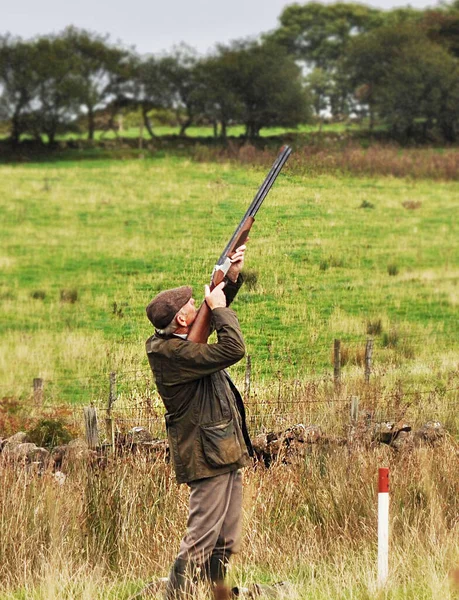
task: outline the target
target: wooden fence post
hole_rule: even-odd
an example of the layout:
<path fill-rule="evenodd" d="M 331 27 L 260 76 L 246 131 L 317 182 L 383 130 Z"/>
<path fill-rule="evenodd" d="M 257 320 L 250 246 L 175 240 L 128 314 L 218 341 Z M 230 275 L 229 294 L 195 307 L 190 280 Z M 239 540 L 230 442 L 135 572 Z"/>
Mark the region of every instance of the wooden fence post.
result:
<path fill-rule="evenodd" d="M 373 347 L 373 339 L 369 339 L 366 344 L 365 355 L 365 383 L 369 383 L 371 372 L 372 359 Z"/>
<path fill-rule="evenodd" d="M 359 412 L 359 397 L 357 396 L 352 396 L 351 399 L 350 418 L 351 424 L 355 424 L 358 420 Z"/>
<path fill-rule="evenodd" d="M 245 380 L 244 393 L 244 400 L 248 400 L 250 394 L 251 380 L 251 359 L 250 355 L 247 355 L 246 360 Z"/>
<path fill-rule="evenodd" d="M 337 388 L 340 384 L 341 374 L 341 367 L 340 344 L 340 340 L 335 338 L 334 343 L 334 383 Z"/>
<path fill-rule="evenodd" d="M 109 394 L 107 406 L 106 427 L 106 433 L 107 439 L 111 445 L 112 451 L 114 454 L 115 448 L 115 440 L 113 420 L 111 414 L 112 406 L 116 399 L 116 372 L 111 372 L 109 376 Z"/>
<path fill-rule="evenodd" d="M 43 393 L 44 383 L 42 378 L 34 378 L 33 381 L 33 390 L 34 402 L 35 406 L 42 406 L 43 400 Z"/>
<path fill-rule="evenodd" d="M 89 448 L 93 449 L 97 448 L 99 444 L 99 440 L 97 418 L 96 410 L 94 406 L 88 406 L 84 408 L 84 416 L 85 426 L 86 440 L 88 444 Z"/>
<path fill-rule="evenodd" d="M 143 117 L 140 122 L 139 129 L 138 149 L 141 150 L 143 149 L 143 138 L 144 126 L 144 122 Z"/>

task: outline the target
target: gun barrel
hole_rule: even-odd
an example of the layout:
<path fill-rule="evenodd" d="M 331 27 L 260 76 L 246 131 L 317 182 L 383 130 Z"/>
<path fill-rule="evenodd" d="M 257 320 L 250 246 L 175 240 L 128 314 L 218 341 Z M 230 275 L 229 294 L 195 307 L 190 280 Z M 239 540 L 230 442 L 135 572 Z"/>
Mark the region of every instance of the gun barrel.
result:
<path fill-rule="evenodd" d="M 273 185 L 276 179 L 291 153 L 292 149 L 287 145 L 284 145 L 275 160 L 268 174 L 256 194 L 245 214 L 229 241 L 218 260 L 217 265 L 222 264 L 231 250 L 234 243 L 240 234 L 248 217 L 254 218 L 266 196 Z"/>

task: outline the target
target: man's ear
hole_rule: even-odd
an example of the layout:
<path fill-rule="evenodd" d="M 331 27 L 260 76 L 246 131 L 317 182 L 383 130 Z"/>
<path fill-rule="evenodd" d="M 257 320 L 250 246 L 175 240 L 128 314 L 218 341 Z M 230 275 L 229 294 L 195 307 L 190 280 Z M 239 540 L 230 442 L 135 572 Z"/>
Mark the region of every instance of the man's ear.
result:
<path fill-rule="evenodd" d="M 186 319 L 184 315 L 180 313 L 176 315 L 176 322 L 182 327 L 186 327 L 187 325 Z"/>

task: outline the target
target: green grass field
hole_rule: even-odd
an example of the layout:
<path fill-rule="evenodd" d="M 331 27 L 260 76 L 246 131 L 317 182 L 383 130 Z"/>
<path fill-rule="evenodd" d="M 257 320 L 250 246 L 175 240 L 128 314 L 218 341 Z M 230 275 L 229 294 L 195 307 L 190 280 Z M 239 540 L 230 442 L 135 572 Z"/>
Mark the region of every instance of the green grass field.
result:
<path fill-rule="evenodd" d="M 319 130 L 319 124 L 306 124 L 299 125 L 295 128 L 275 127 L 265 127 L 260 132 L 260 137 L 279 136 L 291 132 L 299 134 L 317 133 Z M 324 124 L 321 129 L 323 133 L 342 133 L 351 131 L 355 132 L 361 130 L 360 126 L 356 124 L 346 123 L 334 123 L 332 124 Z M 201 125 L 192 125 L 186 131 L 186 135 L 191 138 L 200 137 L 214 137 L 214 132 L 213 127 Z M 119 132 L 120 136 L 128 138 L 138 138 L 141 134 L 141 130 L 144 139 L 151 139 L 146 129 L 140 125 L 140 115 L 139 118 L 139 127 L 128 127 Z M 181 129 L 176 126 L 161 125 L 155 126 L 153 123 L 153 131 L 155 135 L 159 137 L 163 136 L 178 135 Z M 244 135 L 246 128 L 242 125 L 232 125 L 227 128 L 227 133 L 228 137 L 238 137 Z M 105 132 L 97 131 L 95 135 L 96 139 L 115 139 L 115 133 L 110 130 Z M 62 137 L 62 139 L 70 139 L 68 138 L 83 139 L 88 135 L 84 132 L 78 135 L 70 133 Z"/>
<path fill-rule="evenodd" d="M 282 174 L 258 214 L 247 252 L 246 284 L 235 303 L 252 360 L 253 378 L 248 417 L 255 415 L 259 398 L 267 398 L 286 416 L 296 393 L 307 411 L 317 406 L 303 423 L 339 424 L 333 431 L 345 436 L 349 431 L 349 396 L 362 393 L 362 409 L 393 392 L 398 416 L 414 424 L 427 416 L 444 421 L 448 432 L 441 445 L 396 452 L 385 444 L 311 445 L 301 460 L 244 470 L 244 545 L 230 572 L 231 584 L 288 580 L 295 586 L 289 600 L 456 600 L 459 595 L 448 574 L 459 567 L 457 448 L 458 420 L 459 182 L 322 175 L 312 176 L 292 164 Z M 190 283 L 199 301 L 214 263 L 264 177 L 265 169 L 226 163 L 198 162 L 162 154 L 155 158 L 48 162 L 0 166 L 0 405 L 8 410 L 15 402 L 37 418 L 40 409 L 28 402 L 33 377 L 44 377 L 46 405 L 70 403 L 81 417 L 80 404 L 106 398 L 109 371 L 116 370 L 127 403 L 137 401 L 151 384 L 143 343 L 152 332 L 143 308 L 160 289 Z M 22 465 L 1 464 L 0 473 L 0 600 L 128 599 L 152 578 L 166 575 L 185 527 L 188 488 L 175 486 L 170 464 L 131 454 L 109 461 L 105 469 L 92 469 L 85 463 L 70 465 L 62 486 L 49 471 L 39 477 Z M 392 468 L 390 578 L 384 590 L 376 587 L 376 481 L 378 465 Z M 333 389 L 331 356 L 334 338 L 342 340 L 342 387 Z M 375 338 L 372 384 L 364 387 L 362 359 L 367 337 Z M 244 363 L 231 369 L 239 385 L 243 381 Z M 292 425 L 285 417 L 276 422 L 277 429 Z M 374 420 L 394 416 L 386 412 L 370 416 Z"/>
<path fill-rule="evenodd" d="M 215 261 L 265 175 L 265 170 L 228 164 L 194 163 L 182 158 L 164 157 L 140 160 L 49 163 L 0 167 L 0 203 L 1 209 L 0 352 L 1 394 L 20 398 L 30 393 L 32 377 L 44 377 L 51 400 L 84 401 L 92 393 L 88 382 L 105 382 L 108 371 L 126 372 L 147 367 L 143 341 L 152 333 L 143 309 L 153 295 L 165 288 L 190 283 L 199 302 Z M 459 322 L 457 318 L 459 266 L 458 184 L 388 178 L 371 179 L 327 176 L 296 176 L 286 168 L 262 207 L 253 228 L 247 256 L 250 285 L 241 291 L 235 305 L 252 359 L 255 381 L 315 377 L 331 370 L 331 349 L 334 337 L 342 340 L 346 356 L 345 374 L 360 373 L 361 354 L 368 332 L 375 331 L 375 362 L 389 381 L 415 381 L 431 387 L 457 367 Z M 236 377 L 242 373 L 242 365 L 236 368 Z"/>

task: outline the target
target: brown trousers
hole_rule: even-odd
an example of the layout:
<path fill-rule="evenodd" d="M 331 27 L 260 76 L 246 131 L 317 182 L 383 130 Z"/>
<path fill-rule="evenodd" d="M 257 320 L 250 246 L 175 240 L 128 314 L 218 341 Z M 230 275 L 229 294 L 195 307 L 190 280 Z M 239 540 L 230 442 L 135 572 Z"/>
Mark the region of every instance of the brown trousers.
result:
<path fill-rule="evenodd" d="M 188 485 L 191 490 L 189 502 L 189 513 L 186 534 L 181 543 L 177 558 L 192 562 L 198 565 L 202 565 L 208 560 L 212 553 L 222 553 L 233 554 L 238 552 L 240 547 L 242 518 L 242 478 L 240 470 L 236 470 L 225 474 L 192 482 Z"/>

